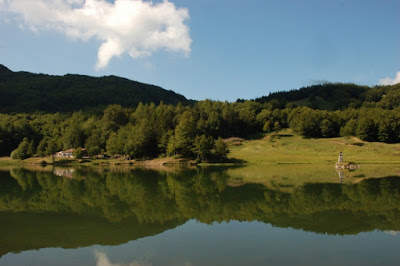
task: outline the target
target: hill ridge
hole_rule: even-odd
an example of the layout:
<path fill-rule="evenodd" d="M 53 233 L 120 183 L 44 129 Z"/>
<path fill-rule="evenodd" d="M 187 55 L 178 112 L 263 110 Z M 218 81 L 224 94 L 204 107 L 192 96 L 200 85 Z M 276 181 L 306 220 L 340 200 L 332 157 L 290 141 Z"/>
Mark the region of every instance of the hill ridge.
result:
<path fill-rule="evenodd" d="M 1 64 L 0 65 L 0 74 L 7 73 L 11 73 L 14 71 L 12 71 L 8 68 L 5 66 Z"/>
<path fill-rule="evenodd" d="M 14 72 L 0 64 L 0 113 L 23 112 L 70 112 L 80 110 L 97 109 L 101 109 L 111 104 L 119 104 L 125 107 L 135 107 L 139 102 L 146 103 L 152 102 L 156 104 L 162 102 L 175 105 L 179 103 L 186 104 L 190 102 L 182 95 L 170 90 L 166 90 L 159 86 L 144 83 L 113 75 L 97 77 L 87 75 L 73 74 L 66 74 L 62 76 L 45 74 L 38 74 L 24 71 Z"/>
<path fill-rule="evenodd" d="M 284 108 L 289 103 L 295 106 L 306 106 L 313 109 L 330 110 L 341 110 L 349 108 L 356 108 L 378 106 L 388 109 L 392 109 L 399 106 L 400 92 L 400 84 L 390 85 L 377 85 L 372 87 L 365 85 L 361 85 L 350 83 L 338 83 L 328 83 L 318 84 L 288 91 L 281 91 L 273 92 L 266 96 L 259 97 L 253 100 L 262 103 L 268 103 L 274 107 L 279 108 Z"/>

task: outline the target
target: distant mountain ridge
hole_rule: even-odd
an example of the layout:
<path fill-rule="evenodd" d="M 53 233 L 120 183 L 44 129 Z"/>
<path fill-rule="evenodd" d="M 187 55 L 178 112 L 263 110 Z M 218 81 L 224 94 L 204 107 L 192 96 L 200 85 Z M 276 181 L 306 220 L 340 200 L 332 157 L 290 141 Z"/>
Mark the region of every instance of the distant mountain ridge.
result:
<path fill-rule="evenodd" d="M 329 110 L 341 110 L 349 108 L 372 107 L 380 107 L 386 109 L 393 109 L 400 106 L 400 84 L 382 86 L 378 85 L 373 87 L 362 85 L 358 85 L 350 83 L 325 83 L 288 91 L 280 91 L 271 93 L 267 96 L 256 98 L 254 101 L 262 103 L 268 103 L 277 107 L 278 108 L 284 108 L 289 103 L 295 106 L 307 106 L 314 109 Z"/>
<path fill-rule="evenodd" d="M 162 102 L 175 105 L 179 103 L 185 104 L 193 104 L 195 100 L 189 100 L 182 95 L 155 85 L 151 85 L 115 76 L 94 77 L 74 74 L 67 74 L 63 76 L 56 76 L 44 74 L 37 74 L 26 72 L 13 72 L 5 66 L 0 64 L 0 113 L 62 112 L 69 112 L 81 110 L 90 110 L 101 111 L 108 105 L 117 104 L 127 107 L 136 107 L 140 102 L 145 103 L 152 102 L 156 104 Z M 262 103 L 264 107 L 272 110 L 276 108 L 283 109 L 288 105 L 297 106 L 307 106 L 314 109 L 329 110 L 343 110 L 348 108 L 379 107 L 386 109 L 392 109 L 400 107 L 400 84 L 372 87 L 347 83 L 325 83 L 288 91 L 279 91 L 251 100 Z M 245 101 L 238 98 L 238 102 Z"/>
<path fill-rule="evenodd" d="M 67 74 L 63 76 L 56 76 L 44 74 L 37 74 L 26 72 L 13 72 L 5 66 L 0 64 L 0 112 L 4 113 L 19 112 L 26 113 L 38 111 L 41 112 L 67 112 L 97 108 L 103 108 L 111 104 L 119 104 L 126 107 L 135 107 L 139 102 L 146 103 L 154 102 L 156 105 L 162 101 L 167 104 L 172 104 L 176 105 L 180 102 L 184 104 L 190 102 L 185 97 L 170 90 L 166 90 L 158 86 L 151 85 L 115 76 L 94 77 L 82 75 L 71 74 Z"/>
<path fill-rule="evenodd" d="M 11 73 L 12 71 L 3 65 L 0 64 L 0 74 L 7 73 Z"/>

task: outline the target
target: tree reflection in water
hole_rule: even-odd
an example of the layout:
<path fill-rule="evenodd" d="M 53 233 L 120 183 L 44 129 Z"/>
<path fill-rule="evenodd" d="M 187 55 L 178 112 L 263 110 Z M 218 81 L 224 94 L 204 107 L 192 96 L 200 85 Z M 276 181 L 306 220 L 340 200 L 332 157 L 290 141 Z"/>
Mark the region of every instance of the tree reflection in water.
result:
<path fill-rule="evenodd" d="M 356 234 L 360 232 L 373 230 L 400 231 L 400 178 L 396 176 L 376 179 L 367 179 L 355 184 L 310 183 L 295 187 L 291 193 L 269 188 L 262 184 L 251 184 L 231 185 L 226 171 L 222 168 L 214 169 L 191 169 L 175 171 L 158 171 L 143 169 L 131 169 L 125 173 L 107 170 L 74 169 L 72 178 L 65 178 L 54 175 L 50 172 L 30 171 L 22 169 L 14 169 L 9 172 L 0 172 L 0 209 L 2 213 L 1 240 L 7 248 L 0 253 L 49 246 L 62 246 L 71 247 L 99 243 L 118 244 L 141 237 L 157 234 L 193 219 L 209 224 L 215 222 L 235 220 L 242 221 L 259 221 L 281 227 L 290 227 L 318 233 L 333 234 Z M 18 246 L 17 237 L 24 238 L 26 247 Z M 61 232 L 68 232 L 67 237 L 54 237 Z M 27 243 L 27 234 L 32 242 Z M 11 242 L 16 243 L 14 247 L 9 246 Z"/>

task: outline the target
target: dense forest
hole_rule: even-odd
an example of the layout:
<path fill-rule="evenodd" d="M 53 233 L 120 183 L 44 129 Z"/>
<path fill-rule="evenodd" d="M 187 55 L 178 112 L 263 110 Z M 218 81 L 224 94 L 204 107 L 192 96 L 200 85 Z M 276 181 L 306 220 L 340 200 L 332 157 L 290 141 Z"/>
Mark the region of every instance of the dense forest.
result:
<path fill-rule="evenodd" d="M 123 92 L 134 87 L 125 87 L 124 83 L 142 86 L 138 83 L 114 77 L 96 78 L 67 75 L 63 77 L 55 77 L 22 72 L 14 73 L 3 66 L 0 70 L 0 91 L 3 110 L 17 110 L 23 113 L 0 113 L 0 155 L 23 159 L 33 155 L 45 156 L 53 154 L 59 150 L 82 147 L 87 149 L 89 155 L 106 154 L 112 155 L 116 154 L 125 155 L 131 158 L 150 158 L 173 155 L 198 159 L 203 161 L 224 160 L 228 152 L 227 144 L 221 139 L 232 137 L 247 137 L 288 128 L 294 132 L 308 138 L 324 138 L 344 136 L 356 136 L 365 141 L 376 141 L 390 143 L 400 142 L 400 85 L 368 87 L 351 84 L 322 84 L 287 92 L 279 92 L 254 100 L 239 100 L 233 103 L 208 100 L 193 102 L 160 88 L 144 89 L 146 98 L 130 98 Z M 44 106 L 54 103 L 50 98 L 46 98 L 44 94 L 55 98 L 60 103 L 49 109 L 37 109 L 47 112 L 30 112 L 38 106 Z M 17 102 L 7 96 L 10 91 L 21 94 L 27 103 Z M 64 93 L 68 93 L 79 99 L 71 102 L 68 97 L 63 97 Z M 173 100 L 163 96 L 176 95 Z M 18 78 L 18 74 L 32 79 Z M 72 106 L 65 109 L 57 106 Z M 86 109 L 91 106 L 98 106 L 94 109 Z M 107 105 L 113 101 L 118 104 Z M 81 109 L 70 113 L 66 111 Z"/>
<path fill-rule="evenodd" d="M 255 99 L 255 101 L 262 103 L 268 102 L 278 108 L 282 108 L 289 103 L 296 106 L 307 106 L 314 109 L 327 110 L 331 111 L 336 110 L 343 110 L 349 108 L 353 108 L 357 109 L 363 107 L 380 107 L 386 109 L 392 109 L 399 107 L 400 99 L 400 84 L 389 86 L 378 86 L 372 87 L 364 86 L 348 83 L 325 83 L 323 84 L 315 85 L 301 88 L 297 90 L 285 91 L 271 93 L 267 96 L 265 96 Z"/>
<path fill-rule="evenodd" d="M 250 101 L 231 103 L 206 100 L 198 102 L 192 106 L 156 104 L 139 104 L 137 108 L 125 108 L 119 105 L 112 105 L 106 108 L 102 114 L 96 115 L 84 112 L 44 114 L 0 114 L 0 155 L 7 156 L 12 153 L 12 157 L 23 159 L 36 154 L 42 156 L 50 155 L 60 150 L 72 148 L 85 147 L 91 156 L 102 153 L 128 155 L 132 158 L 150 158 L 175 155 L 190 158 L 197 158 L 204 161 L 225 158 L 228 152 L 225 142 L 221 139 L 236 136 L 247 137 L 258 133 L 276 131 L 289 127 L 296 133 L 309 138 L 348 136 L 356 136 L 363 140 L 396 143 L 400 141 L 400 108 L 390 109 L 379 107 L 362 107 L 358 109 L 351 108 L 336 111 L 318 110 L 307 107 L 288 106 L 282 109 L 272 109 L 269 104 Z"/>
<path fill-rule="evenodd" d="M 189 102 L 185 97 L 174 92 L 165 90 L 160 87 L 142 83 L 114 76 L 96 77 L 69 74 L 62 76 L 55 76 L 43 74 L 35 74 L 27 72 L 14 72 L 0 64 L 0 113 L 9 113 L 13 112 L 20 113 L 29 113 L 37 111 L 46 112 L 69 112 L 83 110 L 90 111 L 103 110 L 107 105 L 114 104 L 119 104 L 126 107 L 136 107 L 139 102 L 148 103 L 153 102 L 158 104 L 161 101 L 168 104 L 176 104 L 180 102 L 184 104 Z"/>

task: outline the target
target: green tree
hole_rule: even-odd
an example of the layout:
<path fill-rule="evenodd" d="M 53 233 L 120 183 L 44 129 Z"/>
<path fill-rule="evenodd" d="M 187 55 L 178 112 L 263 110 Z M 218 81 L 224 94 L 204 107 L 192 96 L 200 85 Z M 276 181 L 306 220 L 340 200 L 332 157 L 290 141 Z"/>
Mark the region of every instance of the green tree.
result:
<path fill-rule="evenodd" d="M 99 147 L 103 146 L 100 135 L 98 132 L 93 132 L 91 136 L 90 137 L 86 139 L 85 146 L 88 152 L 88 155 L 92 156 L 97 155 L 101 153 L 101 148 Z"/>
<path fill-rule="evenodd" d="M 29 140 L 26 138 L 23 139 L 23 140 L 14 151 L 12 151 L 11 155 L 10 155 L 12 159 L 25 159 L 29 157 L 30 155 L 28 152 L 30 144 Z"/>
<path fill-rule="evenodd" d="M 294 109 L 291 115 L 290 123 L 290 127 L 296 132 L 306 137 L 321 137 L 321 130 L 320 125 L 322 118 L 319 111 L 311 109 L 307 107 L 298 108 Z"/>
<path fill-rule="evenodd" d="M 264 132 L 271 132 L 272 130 L 272 124 L 270 120 L 267 120 L 264 124 L 262 128 Z"/>
<path fill-rule="evenodd" d="M 104 111 L 103 117 L 102 119 L 103 121 L 111 131 L 116 131 L 122 126 L 126 125 L 129 121 L 129 119 L 128 110 L 120 105 L 113 104 L 115 105 L 109 105 Z"/>
<path fill-rule="evenodd" d="M 259 111 L 261 108 L 260 104 L 256 102 L 248 101 L 244 101 L 246 102 L 237 105 L 240 122 L 242 123 L 242 127 L 241 130 L 242 132 L 247 131 L 246 133 L 251 133 L 256 129 L 257 123 L 256 116 Z"/>
<path fill-rule="evenodd" d="M 329 119 L 326 118 L 321 121 L 321 123 L 320 128 L 322 137 L 328 138 L 330 137 L 334 137 L 336 134 L 335 128 L 333 122 Z"/>
<path fill-rule="evenodd" d="M 87 148 L 87 151 L 89 156 L 93 156 L 101 154 L 102 152 L 100 148 L 101 147 L 96 146 L 92 146 L 89 148 Z"/>
<path fill-rule="evenodd" d="M 85 137 L 84 132 L 79 124 L 74 123 L 74 124 L 68 127 L 65 131 L 64 138 L 63 136 L 64 147 L 65 149 L 72 148 L 80 147 L 84 146 L 85 142 Z"/>
<path fill-rule="evenodd" d="M 174 141 L 175 151 L 179 154 L 185 157 L 189 157 L 193 154 L 192 152 L 193 142 L 196 135 L 196 123 L 194 118 L 191 112 L 185 111 L 180 118 L 178 124 L 175 129 L 175 139 Z"/>
<path fill-rule="evenodd" d="M 271 124 L 272 113 L 271 111 L 267 109 L 263 109 L 258 115 L 257 113 L 256 120 L 257 122 L 259 127 L 263 129 L 264 130 L 262 131 L 269 132 L 272 130 Z"/>
<path fill-rule="evenodd" d="M 356 136 L 357 124 L 357 120 L 352 118 L 353 119 L 348 120 L 344 126 L 340 129 L 340 135 L 343 136 Z"/>
<path fill-rule="evenodd" d="M 126 129 L 127 130 L 126 134 L 127 136 L 126 143 L 124 146 L 125 155 L 126 154 L 130 155 L 135 158 L 154 157 L 158 155 L 158 147 L 156 135 L 151 126 L 147 120 L 143 120 L 139 123 Z"/>
<path fill-rule="evenodd" d="M 203 135 L 199 136 L 197 135 L 194 140 L 193 146 L 192 150 L 199 160 L 204 161 L 205 161 L 211 158 L 212 150 L 213 150 L 215 145 L 214 140 L 211 136 Z"/>
<path fill-rule="evenodd" d="M 377 128 L 375 123 L 373 119 L 367 114 L 366 114 L 359 119 L 357 128 L 356 133 L 359 138 L 365 141 L 376 141 L 377 139 Z"/>
<path fill-rule="evenodd" d="M 83 157 L 84 153 L 82 149 L 82 148 L 79 147 L 77 148 L 73 151 L 73 155 L 75 159 L 81 159 Z"/>
<path fill-rule="evenodd" d="M 274 124 L 274 130 L 276 131 L 280 131 L 282 129 L 281 125 L 279 121 L 275 121 Z"/>
<path fill-rule="evenodd" d="M 42 157 L 46 157 L 44 156 L 49 155 L 48 150 L 49 142 L 52 140 L 47 136 L 46 136 L 42 138 L 42 139 L 39 143 L 37 147 L 37 154 Z M 53 140 L 53 144 L 54 146 L 54 142 Z"/>
<path fill-rule="evenodd" d="M 121 142 L 120 144 L 120 139 L 118 134 L 116 132 L 112 132 L 109 137 L 106 143 L 106 147 L 107 153 L 111 155 L 118 154 L 123 154 L 123 146 Z"/>
<path fill-rule="evenodd" d="M 28 151 L 27 149 L 27 154 L 30 156 L 34 156 L 32 155 L 36 154 L 37 147 L 36 146 L 34 140 L 31 140 L 29 144 Z"/>
<path fill-rule="evenodd" d="M 166 148 L 166 154 L 169 156 L 175 156 L 177 154 L 176 143 L 176 137 L 175 139 L 174 135 L 170 135 L 168 139 L 168 142 Z"/>
<path fill-rule="evenodd" d="M 54 155 L 55 153 L 58 149 L 58 147 L 55 140 L 51 139 L 49 139 L 47 145 L 46 150 L 46 154 L 48 155 L 52 155 L 54 160 Z"/>
<path fill-rule="evenodd" d="M 45 139 L 45 136 L 39 143 L 37 147 L 37 153 L 40 157 L 44 157 L 45 156 L 46 146 L 47 148 L 47 143 Z"/>
<path fill-rule="evenodd" d="M 220 160 L 222 160 L 226 158 L 228 153 L 229 153 L 229 149 L 227 145 L 220 136 L 215 142 L 215 149 L 214 147 L 215 152 L 215 156 Z"/>
<path fill-rule="evenodd" d="M 160 153 L 160 155 L 171 155 L 174 153 L 174 149 L 171 151 L 168 150 L 168 146 L 171 139 L 172 138 L 173 140 L 173 130 L 170 130 L 164 133 L 161 133 L 161 135 L 158 135 L 158 149 Z"/>

